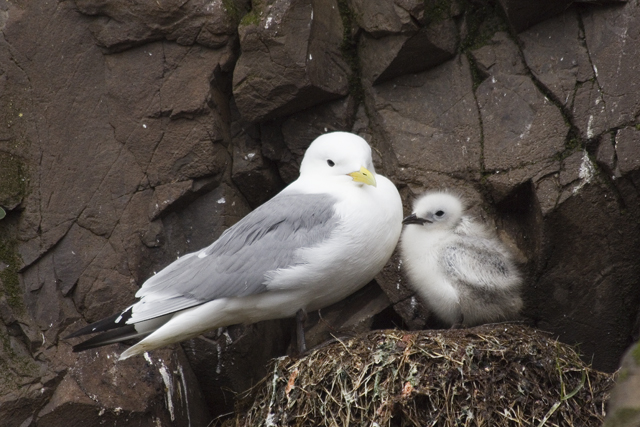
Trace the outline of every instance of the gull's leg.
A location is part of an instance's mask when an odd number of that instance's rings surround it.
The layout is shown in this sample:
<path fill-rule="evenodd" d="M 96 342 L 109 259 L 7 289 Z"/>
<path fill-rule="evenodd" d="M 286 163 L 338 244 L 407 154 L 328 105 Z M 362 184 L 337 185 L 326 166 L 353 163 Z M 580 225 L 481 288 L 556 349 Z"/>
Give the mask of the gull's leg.
<path fill-rule="evenodd" d="M 296 334 L 299 354 L 303 354 L 306 350 L 306 345 L 304 331 L 304 323 L 307 319 L 307 312 L 303 309 L 299 309 L 296 314 Z"/>

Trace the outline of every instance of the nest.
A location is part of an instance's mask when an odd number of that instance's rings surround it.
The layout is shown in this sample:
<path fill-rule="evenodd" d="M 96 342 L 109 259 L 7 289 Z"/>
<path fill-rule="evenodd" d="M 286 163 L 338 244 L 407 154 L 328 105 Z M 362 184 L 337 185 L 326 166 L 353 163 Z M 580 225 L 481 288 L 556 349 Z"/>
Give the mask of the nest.
<path fill-rule="evenodd" d="M 238 398 L 235 418 L 224 422 L 225 426 L 490 426 L 601 426 L 604 417 L 606 400 L 613 383 L 612 375 L 593 370 L 584 364 L 573 348 L 550 338 L 548 334 L 519 325 L 503 324 L 460 330 L 419 331 L 413 332 L 396 330 L 376 331 L 346 340 L 338 340 L 299 359 L 284 357 L 274 361 L 270 375 L 254 388 Z"/>

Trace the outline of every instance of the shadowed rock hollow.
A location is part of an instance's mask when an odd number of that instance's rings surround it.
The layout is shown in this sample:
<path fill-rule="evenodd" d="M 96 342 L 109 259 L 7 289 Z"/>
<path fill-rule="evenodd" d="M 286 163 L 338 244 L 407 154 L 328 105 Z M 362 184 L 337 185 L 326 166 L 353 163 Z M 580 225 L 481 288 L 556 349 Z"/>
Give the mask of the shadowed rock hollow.
<path fill-rule="evenodd" d="M 414 196 L 427 189 L 450 188 L 465 194 L 476 216 L 489 224 L 516 253 L 526 278 L 523 318 L 529 324 L 580 348 L 585 360 L 601 371 L 615 371 L 625 350 L 638 337 L 640 297 L 640 86 L 636 64 L 640 53 L 640 7 L 635 1 L 415 0 L 364 1 L 268 0 L 124 1 L 68 0 L 56 2 L 0 2 L 0 207 L 8 213 L 0 222 L 0 423 L 7 426 L 130 425 L 203 425 L 233 408 L 233 397 L 266 376 L 268 360 L 286 353 L 292 336 L 290 319 L 232 327 L 116 365 L 114 360 L 124 347 L 116 345 L 75 355 L 62 336 L 130 304 L 144 280 L 180 255 L 208 245 L 226 229 L 295 179 L 303 152 L 316 136 L 331 130 L 353 131 L 373 145 L 376 168 L 398 185 L 407 211 Z M 338 334 L 390 327 L 424 329 L 438 326 L 406 285 L 397 255 L 374 281 L 349 299 L 308 318 L 308 340 L 312 346 Z"/>

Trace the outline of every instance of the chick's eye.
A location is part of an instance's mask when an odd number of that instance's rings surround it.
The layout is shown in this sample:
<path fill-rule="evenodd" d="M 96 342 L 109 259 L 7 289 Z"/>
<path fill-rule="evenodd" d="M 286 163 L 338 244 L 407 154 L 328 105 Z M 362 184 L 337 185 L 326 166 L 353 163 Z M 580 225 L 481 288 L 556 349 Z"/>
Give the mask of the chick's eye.
<path fill-rule="evenodd" d="M 327 163 L 330 167 L 332 167 L 336 164 L 330 159 L 329 160 L 328 158 Z"/>
<path fill-rule="evenodd" d="M 437 217 L 442 217 L 445 213 L 444 211 L 440 210 L 436 212 L 435 215 Z"/>

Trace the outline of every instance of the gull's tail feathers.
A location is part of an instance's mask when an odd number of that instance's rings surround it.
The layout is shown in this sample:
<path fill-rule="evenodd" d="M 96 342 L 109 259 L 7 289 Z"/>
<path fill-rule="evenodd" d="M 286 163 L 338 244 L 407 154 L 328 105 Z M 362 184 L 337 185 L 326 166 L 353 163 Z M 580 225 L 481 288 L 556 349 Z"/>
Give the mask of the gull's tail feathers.
<path fill-rule="evenodd" d="M 114 315 L 91 324 L 73 333 L 65 338 L 72 338 L 97 332 L 101 333 L 77 345 L 73 346 L 73 352 L 78 352 L 111 344 L 131 340 L 135 340 L 140 341 L 155 331 L 167 322 L 174 314 L 165 315 L 133 324 L 125 324 L 131 317 L 131 306 L 121 313 Z"/>

